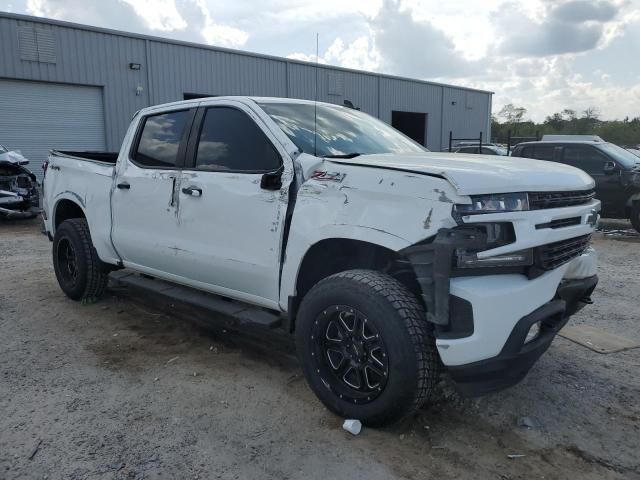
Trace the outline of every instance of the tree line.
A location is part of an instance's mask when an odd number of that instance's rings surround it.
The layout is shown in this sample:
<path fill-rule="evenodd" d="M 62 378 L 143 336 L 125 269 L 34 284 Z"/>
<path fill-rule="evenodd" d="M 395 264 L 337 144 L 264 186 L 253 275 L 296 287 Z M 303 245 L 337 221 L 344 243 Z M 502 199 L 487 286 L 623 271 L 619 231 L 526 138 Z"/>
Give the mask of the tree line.
<path fill-rule="evenodd" d="M 500 143 L 507 143 L 509 129 L 512 137 L 533 137 L 537 135 L 551 134 L 582 135 L 586 134 L 599 136 L 609 142 L 623 146 L 631 146 L 640 144 L 640 116 L 630 119 L 628 117 L 623 120 L 601 120 L 598 110 L 592 107 L 580 112 L 570 109 L 566 109 L 548 116 L 542 123 L 536 123 L 525 118 L 527 112 L 526 108 L 507 104 L 496 115 L 492 115 L 492 141 Z"/>

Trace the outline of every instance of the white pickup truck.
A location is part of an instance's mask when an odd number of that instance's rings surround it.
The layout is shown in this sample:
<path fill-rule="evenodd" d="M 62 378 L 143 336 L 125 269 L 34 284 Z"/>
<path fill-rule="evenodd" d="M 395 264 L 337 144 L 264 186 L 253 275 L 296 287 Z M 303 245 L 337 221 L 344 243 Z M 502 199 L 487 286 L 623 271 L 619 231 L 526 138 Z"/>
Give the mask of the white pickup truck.
<path fill-rule="evenodd" d="M 520 382 L 570 316 L 587 303 L 596 284 L 596 255 L 589 243 L 601 209 L 591 177 L 576 168 L 544 161 L 429 152 L 384 123 L 362 112 L 329 104 L 278 98 L 220 97 L 148 107 L 135 115 L 119 154 L 52 151 L 44 180 L 44 225 L 53 246 L 54 269 L 63 293 L 75 300 L 94 301 L 104 292 L 110 271 L 126 268 L 151 282 L 166 282 L 239 305 L 278 319 L 278 327 L 295 335 L 297 351 L 308 383 L 323 403 L 335 413 L 373 426 L 391 422 L 415 410 L 426 401 L 444 369 L 464 395 L 480 395 Z"/>

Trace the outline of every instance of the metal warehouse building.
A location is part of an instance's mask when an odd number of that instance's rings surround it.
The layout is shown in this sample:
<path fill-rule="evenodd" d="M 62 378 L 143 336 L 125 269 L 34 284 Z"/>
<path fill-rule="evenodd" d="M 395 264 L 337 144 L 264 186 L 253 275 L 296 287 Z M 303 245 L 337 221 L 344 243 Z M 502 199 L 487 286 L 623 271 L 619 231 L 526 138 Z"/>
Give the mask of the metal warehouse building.
<path fill-rule="evenodd" d="M 314 99 L 317 91 L 318 100 L 338 104 L 348 102 L 394 126 L 432 150 L 441 150 L 448 146 L 449 131 L 456 137 L 490 137 L 491 92 L 297 61 L 288 59 L 128 33 L 21 15 L 0 13 L 0 144 L 19 150 L 31 161 L 32 170 L 39 175 L 49 149 L 118 150 L 133 113 L 146 106 L 203 96 L 230 95 L 254 95 Z"/>

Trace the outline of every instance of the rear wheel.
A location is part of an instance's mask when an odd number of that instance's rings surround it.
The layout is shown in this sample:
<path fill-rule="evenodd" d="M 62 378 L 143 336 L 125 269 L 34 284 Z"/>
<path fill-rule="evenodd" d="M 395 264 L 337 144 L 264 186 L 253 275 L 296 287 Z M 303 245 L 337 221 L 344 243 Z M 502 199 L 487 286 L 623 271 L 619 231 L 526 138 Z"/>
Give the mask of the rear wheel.
<path fill-rule="evenodd" d="M 640 232 L 640 201 L 634 201 L 632 204 L 631 211 L 630 220 L 633 227 L 639 234 Z"/>
<path fill-rule="evenodd" d="M 71 299 L 86 302 L 96 301 L 103 293 L 106 287 L 108 279 L 108 267 L 100 260 L 92 243 L 88 225 L 85 219 L 76 218 L 63 221 L 56 230 L 53 243 L 53 261 L 55 273 L 59 284 L 64 293 Z"/>
<path fill-rule="evenodd" d="M 296 329 L 296 345 L 307 381 L 320 400 L 332 411 L 343 417 L 358 419 L 371 426 L 377 426 L 393 422 L 413 412 L 426 401 L 439 376 L 439 362 L 431 329 L 426 320 L 424 311 L 414 296 L 397 280 L 380 272 L 365 270 L 351 270 L 336 274 L 321 281 L 304 297 L 297 316 Z"/>

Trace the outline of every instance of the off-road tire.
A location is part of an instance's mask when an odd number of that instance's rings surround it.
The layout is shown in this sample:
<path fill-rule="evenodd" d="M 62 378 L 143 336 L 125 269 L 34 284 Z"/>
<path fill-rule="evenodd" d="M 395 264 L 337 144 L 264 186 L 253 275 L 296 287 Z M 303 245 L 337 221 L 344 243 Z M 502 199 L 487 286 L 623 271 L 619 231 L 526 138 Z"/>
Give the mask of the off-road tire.
<path fill-rule="evenodd" d="M 631 209 L 630 220 L 633 227 L 639 234 L 640 232 L 640 201 L 636 201 L 632 203 Z"/>
<path fill-rule="evenodd" d="M 318 397 L 328 409 L 345 418 L 358 419 L 368 426 L 380 426 L 394 422 L 412 413 L 425 403 L 439 380 L 440 364 L 432 329 L 426 318 L 424 310 L 415 297 L 404 285 L 392 277 L 381 272 L 366 270 L 349 270 L 327 277 L 314 286 L 303 298 L 296 320 L 296 347 L 307 382 Z M 324 360 L 316 353 L 322 341 L 317 334 L 326 316 L 331 314 L 327 309 L 338 309 L 338 305 L 352 307 L 363 314 L 367 322 L 376 329 L 387 353 L 388 375 L 382 391 L 372 400 L 358 398 L 347 400 L 337 393 L 345 388 L 328 367 L 322 368 Z"/>
<path fill-rule="evenodd" d="M 93 245 L 87 221 L 81 217 L 63 221 L 56 230 L 53 242 L 53 261 L 56 277 L 63 292 L 71 299 L 88 303 L 95 302 L 104 292 L 107 285 L 109 268 L 99 258 Z M 61 249 L 70 247 L 74 253 L 76 268 L 75 278 L 70 274 L 61 260 L 62 254 Z"/>

